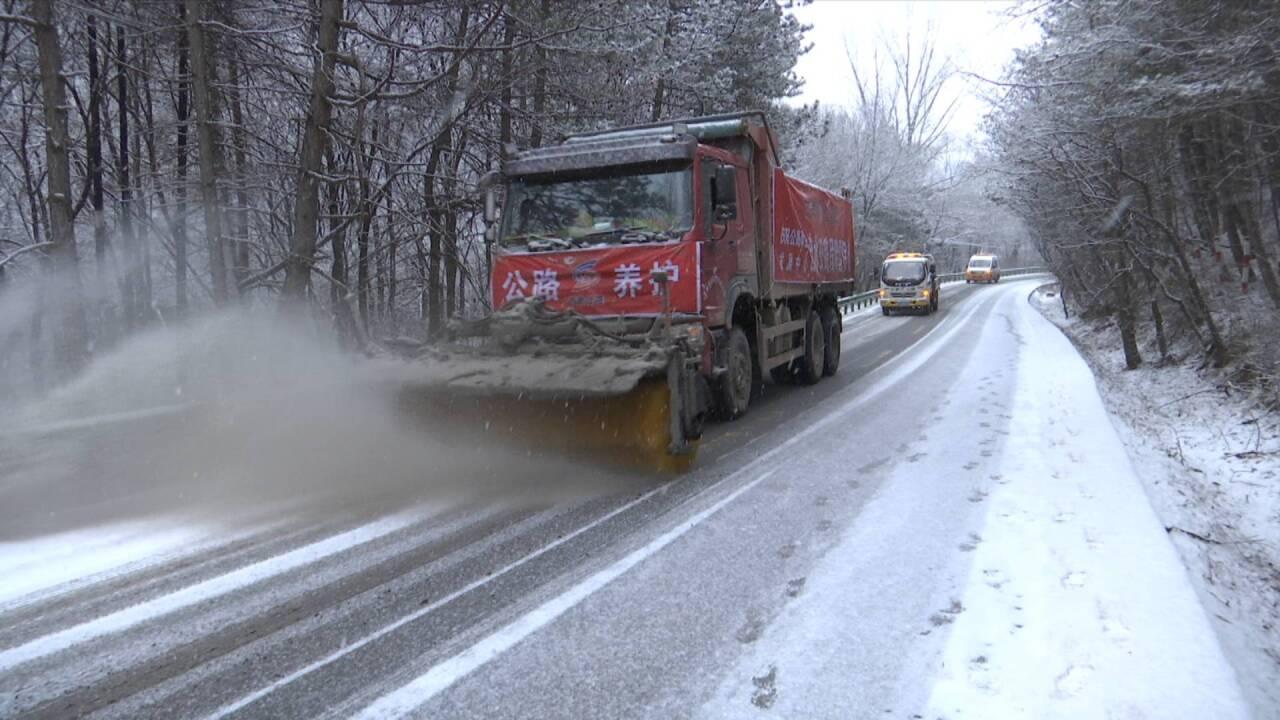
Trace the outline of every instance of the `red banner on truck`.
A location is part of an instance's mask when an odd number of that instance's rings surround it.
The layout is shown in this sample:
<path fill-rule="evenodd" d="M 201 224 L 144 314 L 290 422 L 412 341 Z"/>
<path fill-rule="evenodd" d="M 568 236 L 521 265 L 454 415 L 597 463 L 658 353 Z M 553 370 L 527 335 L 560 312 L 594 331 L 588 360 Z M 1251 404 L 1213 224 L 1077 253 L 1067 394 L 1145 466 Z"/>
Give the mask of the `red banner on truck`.
<path fill-rule="evenodd" d="M 664 311 L 660 285 L 654 278 L 654 271 L 663 271 L 667 274 L 672 312 L 699 313 L 700 309 L 698 254 L 690 241 L 659 245 L 624 245 L 561 252 L 511 253 L 496 254 L 493 263 L 493 308 L 501 308 L 521 298 L 541 297 L 552 309 L 570 309 L 589 315 L 657 315 Z"/>
<path fill-rule="evenodd" d="M 852 207 L 849 201 L 820 188 L 787 176 L 781 169 L 774 169 L 774 205 L 773 263 L 774 279 L 779 282 L 814 283 L 852 281 L 854 274 L 855 245 Z"/>

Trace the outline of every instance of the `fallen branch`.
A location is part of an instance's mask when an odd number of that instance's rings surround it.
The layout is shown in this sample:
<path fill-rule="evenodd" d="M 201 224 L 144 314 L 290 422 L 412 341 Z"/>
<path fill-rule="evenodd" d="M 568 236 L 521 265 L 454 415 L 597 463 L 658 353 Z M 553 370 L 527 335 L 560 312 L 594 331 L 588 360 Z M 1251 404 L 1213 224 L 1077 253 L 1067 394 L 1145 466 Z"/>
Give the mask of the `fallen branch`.
<path fill-rule="evenodd" d="M 1166 526 L 1165 528 L 1167 533 L 1180 532 L 1188 536 L 1206 543 L 1217 545 L 1223 545 L 1224 543 L 1210 538 L 1195 532 L 1191 531 L 1175 526 Z"/>

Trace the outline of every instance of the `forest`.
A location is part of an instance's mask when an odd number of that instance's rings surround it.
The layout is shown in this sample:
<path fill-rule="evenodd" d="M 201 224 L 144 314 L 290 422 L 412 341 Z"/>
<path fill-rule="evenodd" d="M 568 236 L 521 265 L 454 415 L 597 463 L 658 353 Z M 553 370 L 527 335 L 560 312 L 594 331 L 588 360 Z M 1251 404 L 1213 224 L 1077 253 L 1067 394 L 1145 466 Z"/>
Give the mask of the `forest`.
<path fill-rule="evenodd" d="M 1280 251 L 1280 18 L 1275 2 L 1220 3 L 1197 0 L 1145 3 L 1106 1 L 1089 3 L 1049 2 L 1039 12 L 1044 41 L 1021 52 L 1000 85 L 1002 95 L 987 123 L 1000 176 L 992 193 L 1025 221 L 1031 241 L 1064 284 L 1068 309 L 1114 323 L 1127 367 L 1185 361 L 1200 367 L 1225 368 L 1224 385 L 1263 385 L 1273 401 L 1280 358 L 1272 341 L 1280 327 L 1280 286 L 1275 263 Z"/>
<path fill-rule="evenodd" d="M 879 258 L 893 249 L 932 251 L 950 272 L 978 249 L 1000 252 L 1007 268 L 1046 260 L 1064 284 L 1068 309 L 1115 320 L 1129 366 L 1190 356 L 1210 366 L 1238 365 L 1243 380 L 1274 375 L 1276 359 L 1263 340 L 1277 331 L 1280 175 L 1278 21 L 1273 3 L 1252 3 L 1228 14 L 1214 1 L 1034 3 L 1009 10 L 1036 16 L 1044 39 L 1021 51 L 1002 78 L 969 77 L 925 32 L 888 38 L 874 49 L 851 48 L 849 102 L 799 104 L 795 63 L 810 47 L 789 0 L 496 0 L 383 2 L 374 0 L 0 1 L 0 397 L 36 397 L 137 333 L 233 308 L 263 314 L 283 308 L 352 349 L 365 350 L 381 338 L 438 338 L 451 317 L 486 313 L 489 258 L 478 183 L 510 147 L 538 147 L 576 131 L 747 109 L 765 109 L 783 145 L 783 161 L 796 175 L 826 187 L 851 189 L 857 218 L 859 284 L 872 286 Z M 964 82 L 991 97 L 985 140 L 970 143 L 949 131 L 954 96 Z"/>

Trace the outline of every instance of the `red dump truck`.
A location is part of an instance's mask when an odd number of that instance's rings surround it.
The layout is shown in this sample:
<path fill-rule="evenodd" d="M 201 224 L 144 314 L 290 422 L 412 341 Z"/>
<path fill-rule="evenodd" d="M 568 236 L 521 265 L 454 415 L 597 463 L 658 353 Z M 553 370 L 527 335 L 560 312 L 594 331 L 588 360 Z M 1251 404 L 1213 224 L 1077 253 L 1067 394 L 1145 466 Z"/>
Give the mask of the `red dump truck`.
<path fill-rule="evenodd" d="M 454 325 L 455 335 L 487 338 L 481 345 L 440 349 L 438 383 L 468 398 L 519 398 L 521 403 L 486 403 L 487 423 L 495 416 L 548 442 L 558 431 L 569 435 L 567 446 L 619 449 L 626 458 L 684 458 L 660 467 L 684 467 L 692 456 L 708 413 L 731 419 L 745 414 L 760 378 L 812 384 L 837 371 L 840 359 L 841 316 L 837 299 L 853 290 L 855 247 L 853 208 L 849 199 L 788 176 L 780 166 L 775 137 L 762 112 L 745 112 L 575 135 L 556 145 L 507 154 L 500 173 L 487 179 L 486 218 L 490 221 L 492 317 Z M 538 410 L 527 409 L 531 401 L 544 401 Z"/>

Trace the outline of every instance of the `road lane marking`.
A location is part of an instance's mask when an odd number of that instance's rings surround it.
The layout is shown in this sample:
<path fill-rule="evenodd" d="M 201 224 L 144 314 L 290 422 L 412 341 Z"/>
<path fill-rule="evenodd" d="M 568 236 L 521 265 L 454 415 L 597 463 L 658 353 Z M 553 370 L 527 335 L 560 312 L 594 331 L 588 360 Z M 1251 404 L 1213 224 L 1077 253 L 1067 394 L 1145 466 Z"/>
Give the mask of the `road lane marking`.
<path fill-rule="evenodd" d="M 424 519 L 419 510 L 397 514 L 359 527 L 209 579 L 142 603 L 42 636 L 0 652 L 0 672 L 107 635 L 122 632 L 138 625 L 260 581 L 298 568 L 389 534 Z"/>
<path fill-rule="evenodd" d="M 434 666 L 424 674 L 377 700 L 359 713 L 358 718 L 402 717 L 423 705 L 458 681 L 557 619 L 587 598 L 675 541 L 772 475 L 775 470 L 768 470 L 715 503 L 676 526 L 602 570 L 589 577 L 458 654 Z"/>

